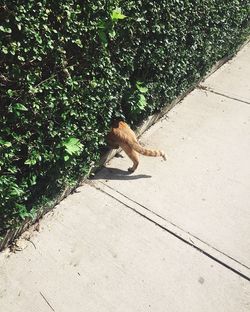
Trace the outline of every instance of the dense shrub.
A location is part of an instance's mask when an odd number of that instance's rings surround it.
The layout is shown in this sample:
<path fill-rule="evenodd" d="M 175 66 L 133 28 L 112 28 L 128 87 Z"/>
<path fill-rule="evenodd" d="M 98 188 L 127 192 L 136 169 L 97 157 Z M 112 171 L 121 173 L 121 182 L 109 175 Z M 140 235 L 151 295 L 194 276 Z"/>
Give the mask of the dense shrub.
<path fill-rule="evenodd" d="M 72 0 L 57 1 L 49 0 L 2 0 L 0 7 L 0 85 L 1 89 L 0 116 L 1 127 L 0 140 L 0 234 L 21 219 L 34 214 L 38 206 L 46 201 L 68 183 L 73 183 L 81 175 L 85 175 L 91 164 L 98 159 L 100 146 L 104 144 L 104 135 L 109 127 L 111 118 L 115 116 L 124 116 L 132 125 L 160 108 L 185 90 L 205 73 L 215 61 L 232 52 L 243 41 L 248 24 L 248 0 L 205 0 L 201 1 L 187 0 L 109 0 L 82 1 Z"/>

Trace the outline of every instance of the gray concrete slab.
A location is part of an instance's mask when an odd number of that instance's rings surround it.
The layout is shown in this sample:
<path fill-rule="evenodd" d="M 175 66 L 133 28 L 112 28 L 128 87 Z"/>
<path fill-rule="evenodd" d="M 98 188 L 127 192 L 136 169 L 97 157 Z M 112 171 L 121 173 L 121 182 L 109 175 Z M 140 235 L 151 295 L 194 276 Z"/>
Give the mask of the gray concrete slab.
<path fill-rule="evenodd" d="M 250 105 L 200 90 L 196 90 L 186 97 L 183 102 L 170 111 L 167 118 L 153 126 L 143 137 L 141 141 L 144 145 L 164 149 L 167 154 L 167 161 L 146 157 L 141 157 L 141 162 L 137 171 L 132 175 L 127 175 L 123 172 L 116 169 L 126 170 L 130 165 L 130 161 L 127 157 L 114 159 L 107 168 L 97 174 L 96 179 L 103 182 L 108 186 L 130 198 L 171 223 L 216 249 L 234 259 L 244 266 L 248 271 L 250 266 L 250 168 L 249 164 L 250 154 Z"/>
<path fill-rule="evenodd" d="M 18 245 L 24 248 L 15 254 L 4 253 L 0 254 L 0 309 L 5 312 L 36 311 L 85 312 L 126 312 L 130 311 L 179 312 L 192 311 L 241 312 L 250 310 L 250 285 L 247 281 L 171 235 L 155 224 L 134 213 L 130 208 L 91 186 L 84 185 L 60 204 L 53 213 L 49 213 L 41 222 L 41 231 L 30 238 L 31 241 L 20 240 Z"/>
<path fill-rule="evenodd" d="M 203 82 L 202 85 L 213 91 L 232 97 L 250 104 L 250 41 L 237 55 L 237 56 L 228 62 L 224 65 L 212 75 Z"/>

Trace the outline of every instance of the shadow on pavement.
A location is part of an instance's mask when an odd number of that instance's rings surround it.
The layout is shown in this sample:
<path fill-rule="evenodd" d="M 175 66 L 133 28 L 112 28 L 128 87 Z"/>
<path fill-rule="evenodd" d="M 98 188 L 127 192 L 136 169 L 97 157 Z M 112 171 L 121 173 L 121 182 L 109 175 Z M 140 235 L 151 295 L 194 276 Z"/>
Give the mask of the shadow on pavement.
<path fill-rule="evenodd" d="M 107 167 L 103 167 L 95 176 L 90 179 L 93 180 L 97 180 L 101 179 L 112 180 L 133 180 L 145 178 L 149 178 L 153 177 L 151 175 L 139 174 L 131 174 L 130 172 L 126 171 L 116 168 Z"/>

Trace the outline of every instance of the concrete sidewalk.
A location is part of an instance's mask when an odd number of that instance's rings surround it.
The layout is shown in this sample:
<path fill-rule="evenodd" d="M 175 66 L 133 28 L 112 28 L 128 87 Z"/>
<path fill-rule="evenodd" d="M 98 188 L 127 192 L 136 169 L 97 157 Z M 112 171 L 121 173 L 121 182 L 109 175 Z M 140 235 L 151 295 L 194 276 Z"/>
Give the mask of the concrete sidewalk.
<path fill-rule="evenodd" d="M 131 162 L 126 156 L 114 159 L 91 180 L 66 199 L 41 221 L 40 232 L 26 233 L 26 238 L 20 239 L 18 243 L 22 250 L 16 253 L 4 252 L 0 255 L 0 311 L 7 312 L 36 311 L 85 312 L 143 312 L 147 311 L 162 312 L 198 312 L 202 311 L 231 312 L 250 311 L 250 100 L 250 43 L 239 52 L 235 58 L 223 66 L 170 111 L 167 116 L 145 133 L 141 140 L 144 145 L 165 150 L 167 154 L 167 162 L 142 156 L 138 170 L 130 176 L 126 171 Z"/>

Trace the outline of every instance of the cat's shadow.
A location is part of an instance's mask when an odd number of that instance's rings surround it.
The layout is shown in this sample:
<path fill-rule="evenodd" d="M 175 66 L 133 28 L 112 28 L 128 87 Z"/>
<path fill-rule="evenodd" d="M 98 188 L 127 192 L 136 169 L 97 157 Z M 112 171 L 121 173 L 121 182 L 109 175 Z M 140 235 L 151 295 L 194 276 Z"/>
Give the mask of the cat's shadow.
<path fill-rule="evenodd" d="M 90 179 L 95 180 L 103 179 L 108 180 L 133 180 L 145 178 L 149 178 L 153 177 L 151 175 L 141 174 L 131 173 L 128 171 L 123 170 L 116 168 L 107 167 L 103 167 L 99 172 L 97 172 L 95 176 Z"/>

